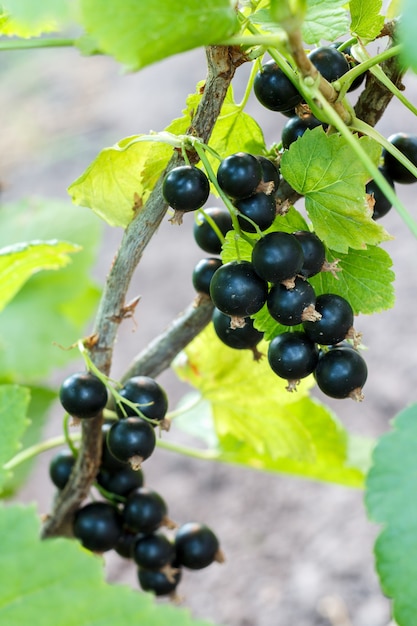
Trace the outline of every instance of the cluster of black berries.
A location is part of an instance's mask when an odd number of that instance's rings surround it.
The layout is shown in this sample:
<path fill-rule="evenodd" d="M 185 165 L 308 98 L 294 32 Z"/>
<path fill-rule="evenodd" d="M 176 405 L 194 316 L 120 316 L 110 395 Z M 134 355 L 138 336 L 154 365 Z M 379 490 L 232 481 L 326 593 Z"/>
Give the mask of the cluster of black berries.
<path fill-rule="evenodd" d="M 199 569 L 207 566 L 215 560 L 222 561 L 222 555 L 216 535 L 206 526 L 192 521 L 178 528 L 169 518 L 166 501 L 156 492 L 142 485 L 144 481 L 141 463 L 151 455 L 155 446 L 155 432 L 153 426 L 167 427 L 165 418 L 168 406 L 166 393 L 154 379 L 144 376 L 137 376 L 127 380 L 120 392 L 122 403 L 117 406 L 118 421 L 104 422 L 102 429 L 102 450 L 100 466 L 95 485 L 105 500 L 90 502 L 79 509 L 75 514 L 73 522 L 73 532 L 85 548 L 100 553 L 114 549 L 120 556 L 133 559 L 138 567 L 138 580 L 142 589 L 160 595 L 174 594 L 181 577 L 182 568 Z M 64 381 L 60 390 L 60 398 L 64 409 L 74 417 L 80 419 L 88 419 L 97 415 L 107 405 L 107 389 L 103 382 L 92 373 L 75 373 Z M 76 460 L 73 450 L 63 448 L 51 461 L 49 470 L 52 481 L 61 491 L 66 485 Z"/>

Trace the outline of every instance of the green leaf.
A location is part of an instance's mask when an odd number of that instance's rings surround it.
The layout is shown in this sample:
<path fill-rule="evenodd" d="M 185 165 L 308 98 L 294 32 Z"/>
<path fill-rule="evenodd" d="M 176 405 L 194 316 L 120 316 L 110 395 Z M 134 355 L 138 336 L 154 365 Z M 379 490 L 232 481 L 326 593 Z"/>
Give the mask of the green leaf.
<path fill-rule="evenodd" d="M 401 7 L 401 19 L 398 25 L 398 35 L 402 45 L 402 56 L 404 64 L 412 69 L 417 74 L 417 40 L 416 36 L 417 28 L 417 8 L 414 0 L 403 0 Z"/>
<path fill-rule="evenodd" d="M 27 410 L 30 399 L 30 394 L 27 388 L 16 385 L 0 385 L 0 428 L 1 432 L 0 443 L 0 492 L 4 484 L 9 477 L 9 473 L 3 469 L 3 465 L 18 451 L 21 438 L 29 422 L 26 417 Z"/>
<path fill-rule="evenodd" d="M 272 372 L 265 357 L 256 362 L 251 352 L 234 350 L 221 343 L 211 325 L 194 340 L 174 363 L 174 368 L 181 379 L 185 380 L 198 389 L 204 401 L 210 403 L 215 432 L 219 448 L 218 460 L 247 465 L 254 468 L 288 473 L 332 481 L 353 486 L 361 486 L 363 478 L 361 470 L 348 465 L 348 441 L 346 433 L 330 412 L 318 402 L 309 398 L 307 394 L 313 383 L 312 377 L 302 380 L 296 392 L 290 393 L 285 389 L 287 383 Z M 261 343 L 258 347 L 261 352 L 266 353 L 267 343 Z"/>
<path fill-rule="evenodd" d="M 376 565 L 384 594 L 393 599 L 393 615 L 399 626 L 414 626 L 417 612 L 417 502 L 414 496 L 417 473 L 417 457 L 415 453 L 415 442 L 417 438 L 417 405 L 413 404 L 404 410 L 394 419 L 392 431 L 380 438 L 373 453 L 373 464 L 366 480 L 366 496 L 365 501 L 369 517 L 375 522 L 384 526 L 375 544 Z"/>
<path fill-rule="evenodd" d="M 126 586 L 107 584 L 104 579 L 103 560 L 83 549 L 77 541 L 63 538 L 56 538 L 45 541 L 39 539 L 39 521 L 33 507 L 13 506 L 0 508 L 0 531 L 4 543 L 0 557 L 0 620 L 2 624 L 27 625 L 37 621 L 44 626 L 122 626 L 141 624 L 148 626 L 164 626 L 168 623 L 172 626 L 210 626 L 207 622 L 192 619 L 188 611 L 166 604 L 157 604 L 151 594 L 138 592 Z"/>
<path fill-rule="evenodd" d="M 333 41 L 346 34 L 349 30 L 349 19 L 348 14 L 345 8 L 346 4 L 346 0 L 308 0 L 307 5 L 307 11 L 302 30 L 303 39 L 306 43 L 319 45 L 322 40 Z"/>
<path fill-rule="evenodd" d="M 85 325 L 98 304 L 99 290 L 89 276 L 90 269 L 96 260 L 96 253 L 101 231 L 99 220 L 90 212 L 60 201 L 23 202 L 3 206 L 0 215 L 0 246 L 25 240 L 59 238 L 81 246 L 82 250 L 73 256 L 73 262 L 67 267 L 54 272 L 42 272 L 31 277 L 21 290 L 0 314 L 0 379 L 37 381 L 57 367 L 62 366 L 78 355 L 77 350 L 65 350 L 55 344 L 66 347 L 71 346 L 85 331 Z"/>
<path fill-rule="evenodd" d="M 0 33 L 7 36 L 33 37 L 38 36 L 44 33 L 58 31 L 71 20 L 71 16 L 73 11 L 70 0 L 42 0 L 42 2 L 33 2 L 33 0 L 2 0 L 0 11 L 3 10 L 0 23 Z"/>
<path fill-rule="evenodd" d="M 338 252 L 347 253 L 349 248 L 365 249 L 368 244 L 374 245 L 391 238 L 384 228 L 373 220 L 365 199 L 365 185 L 369 176 L 361 162 L 343 137 L 335 134 L 327 136 L 321 127 L 312 130 L 308 130 L 284 152 L 281 162 L 281 171 L 283 176 L 294 189 L 305 196 L 306 208 L 316 233 L 328 247 Z M 362 136 L 358 141 L 362 147 L 377 165 L 380 155 L 380 146 L 374 141 Z"/>
<path fill-rule="evenodd" d="M 376 38 L 380 32 L 384 24 L 384 16 L 380 14 L 382 7 L 382 0 L 350 0 L 349 6 L 351 15 L 351 33 L 361 39 L 364 44 Z"/>
<path fill-rule="evenodd" d="M 26 243 L 16 244 L 0 249 L 0 312 L 22 287 L 27 280 L 34 274 L 42 270 L 56 270 L 66 266 L 71 260 L 68 254 L 79 251 L 79 247 L 73 244 L 56 241 L 33 241 Z"/>
<path fill-rule="evenodd" d="M 103 52 L 113 56 L 130 70 L 135 71 L 149 64 L 175 54 L 201 46 L 218 43 L 232 35 L 238 28 L 236 13 L 229 0 L 161 0 L 157 2 L 149 2 L 145 0 L 108 0 L 104 3 L 100 0 L 81 0 L 82 19 L 87 32 L 95 38 Z"/>
<path fill-rule="evenodd" d="M 321 272 L 310 280 L 317 294 L 326 293 L 335 293 L 344 297 L 350 302 L 355 314 L 363 313 L 368 314 L 379 312 L 390 308 L 394 305 L 395 297 L 393 283 L 396 274 L 391 270 L 392 261 L 387 252 L 380 247 L 368 246 L 367 250 L 350 250 L 348 254 L 343 254 L 327 251 L 326 258 L 330 263 L 339 258 L 338 267 L 342 270 L 336 274 L 337 278 L 330 272 Z"/>

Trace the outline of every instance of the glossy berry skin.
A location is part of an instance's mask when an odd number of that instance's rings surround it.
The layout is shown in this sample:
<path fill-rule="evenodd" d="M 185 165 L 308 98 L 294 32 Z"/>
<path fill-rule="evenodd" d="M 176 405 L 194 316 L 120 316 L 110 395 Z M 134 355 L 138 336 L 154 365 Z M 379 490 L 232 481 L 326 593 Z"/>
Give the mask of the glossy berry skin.
<path fill-rule="evenodd" d="M 215 308 L 213 314 L 212 319 L 215 331 L 220 340 L 226 345 L 234 349 L 250 349 L 255 347 L 260 342 L 263 337 L 263 333 L 254 328 L 252 318 L 245 318 L 245 323 L 243 327 L 231 328 L 231 318 L 219 310 Z"/>
<path fill-rule="evenodd" d="M 73 528 L 74 536 L 79 539 L 84 547 L 94 552 L 104 552 L 114 548 L 122 532 L 122 524 L 120 515 L 116 507 L 111 504 L 104 502 L 94 502 L 86 505 L 77 511 L 74 517 Z"/>
<path fill-rule="evenodd" d="M 52 459 L 49 465 L 49 475 L 53 484 L 60 490 L 64 488 L 67 483 L 73 468 L 75 461 L 72 451 L 68 448 L 59 451 Z"/>
<path fill-rule="evenodd" d="M 231 155 L 222 160 L 217 171 L 217 177 L 218 183 L 221 188 L 226 194 L 235 199 L 245 198 L 251 196 L 256 190 L 262 178 L 262 168 L 256 157 L 248 153 L 240 152 Z"/>
<path fill-rule="evenodd" d="M 155 432 L 151 425 L 140 417 L 129 417 L 114 423 L 110 428 L 107 435 L 107 443 L 109 450 L 118 461 L 129 462 L 136 457 L 142 461 L 147 459 L 152 453 L 156 444 L 156 439 Z"/>
<path fill-rule="evenodd" d="M 174 543 L 161 533 L 154 533 L 139 537 L 134 544 L 132 554 L 134 561 L 141 567 L 152 570 L 159 570 L 174 561 L 175 555 Z"/>
<path fill-rule="evenodd" d="M 329 293 L 317 296 L 315 307 L 317 312 L 322 315 L 321 319 L 314 321 L 306 321 L 302 323 L 305 331 L 310 338 L 318 344 L 327 345 L 337 344 L 345 339 L 349 331 L 353 325 L 353 320 L 354 316 L 352 308 L 347 300 L 341 296 Z"/>
<path fill-rule="evenodd" d="M 199 214 L 193 228 L 194 239 L 201 249 L 210 254 L 221 254 L 222 245 L 221 241 L 204 214 Z M 204 212 L 208 217 L 212 219 L 219 229 L 222 235 L 225 236 L 228 231 L 232 229 L 232 221 L 229 211 L 225 208 L 218 208 L 214 207 L 205 209 Z"/>
<path fill-rule="evenodd" d="M 254 222 L 261 231 L 267 230 L 272 224 L 276 216 L 276 207 L 274 195 L 270 194 L 268 195 L 263 192 L 258 192 L 247 198 L 236 201 L 235 205 L 239 211 L 238 220 L 241 229 L 245 232 L 256 232 L 256 228 L 245 218 L 248 218 Z"/>
<path fill-rule="evenodd" d="M 86 419 L 95 417 L 103 410 L 107 403 L 108 398 L 106 386 L 99 378 L 89 372 L 81 372 L 73 374 L 65 379 L 60 388 L 59 397 L 62 405 L 66 412 L 75 417 L 82 419 Z"/>
<path fill-rule="evenodd" d="M 102 428 L 102 452 L 100 466 L 100 470 L 104 470 L 109 471 L 112 473 L 124 468 L 129 467 L 128 463 L 117 460 L 111 453 L 108 448 L 107 443 L 107 435 L 110 428 L 114 422 L 112 421 L 103 423 Z"/>
<path fill-rule="evenodd" d="M 391 203 L 383 193 L 379 187 L 373 179 L 367 183 L 366 188 L 366 193 L 373 196 L 374 202 L 372 217 L 375 220 L 377 220 L 384 216 L 389 212 L 392 207 Z M 395 191 L 394 183 L 392 179 L 386 171 L 382 168 L 378 168 L 392 188 Z"/>
<path fill-rule="evenodd" d="M 281 135 L 282 144 L 284 149 L 288 149 L 290 145 L 300 137 L 308 130 L 323 125 L 318 119 L 311 114 L 306 114 L 301 117 L 297 116 L 292 117 L 287 121 L 282 130 Z"/>
<path fill-rule="evenodd" d="M 304 278 L 309 278 L 320 272 L 325 261 L 325 247 L 323 243 L 315 233 L 308 231 L 295 231 L 293 234 L 301 245 L 303 251 L 304 261 L 302 267 L 299 272 Z"/>
<path fill-rule="evenodd" d="M 404 184 L 409 184 L 417 182 L 416 177 L 410 172 L 393 156 L 384 148 L 382 154 L 384 161 L 384 168 L 393 181 Z M 417 135 L 413 135 L 404 133 L 397 133 L 388 137 L 388 141 L 400 151 L 405 156 L 409 159 L 414 166 L 417 166 Z"/>
<path fill-rule="evenodd" d="M 322 46 L 311 51 L 307 56 L 320 73 L 328 82 L 332 82 L 338 79 L 350 69 L 349 64 L 344 54 L 332 46 Z"/>
<path fill-rule="evenodd" d="M 141 470 L 133 470 L 127 462 L 123 468 L 113 472 L 102 468 L 97 475 L 96 480 L 101 487 L 111 494 L 122 497 L 126 497 L 135 490 L 143 485 L 143 474 Z"/>
<path fill-rule="evenodd" d="M 269 344 L 268 355 L 268 361 L 273 371 L 280 377 L 288 380 L 295 381 L 304 378 L 313 372 L 318 362 L 318 349 L 314 342 L 304 333 L 300 331 L 294 331 L 292 332 L 285 332 L 273 338 Z"/>
<path fill-rule="evenodd" d="M 214 561 L 219 550 L 219 542 L 213 531 L 205 525 L 194 522 L 188 522 L 180 527 L 177 531 L 175 538 L 175 543 L 176 559 L 179 564 L 190 569 L 195 570 L 201 569 L 206 567 Z"/>
<path fill-rule="evenodd" d="M 356 67 L 359 63 L 352 58 L 351 53 L 351 46 L 347 46 L 341 51 L 344 55 L 349 65 L 349 69 Z M 366 71 L 354 79 L 347 91 L 351 92 L 357 89 L 365 81 Z M 342 44 L 342 42 L 334 42 L 330 44 L 330 47 L 339 48 Z"/>
<path fill-rule="evenodd" d="M 146 417 L 150 419 L 159 421 L 164 419 L 168 408 L 168 399 L 165 391 L 153 378 L 146 376 L 136 376 L 127 380 L 119 393 L 122 397 L 136 404 L 140 412 Z M 138 416 L 133 408 L 123 403 L 125 412 L 124 414 L 119 406 L 115 407 L 119 417 L 130 416 Z"/>
<path fill-rule="evenodd" d="M 156 492 L 144 487 L 138 489 L 127 498 L 122 514 L 124 525 L 130 530 L 137 533 L 145 533 L 147 534 L 155 532 L 163 523 L 167 515 L 167 507 L 165 502 L 161 496 Z"/>
<path fill-rule="evenodd" d="M 181 571 L 179 570 L 174 574 L 172 580 L 169 580 L 164 572 L 145 569 L 140 567 L 138 570 L 138 578 L 140 586 L 143 590 L 152 592 L 157 596 L 169 595 L 174 592 L 180 581 L 181 577 Z"/>
<path fill-rule="evenodd" d="M 262 183 L 273 183 L 272 193 L 276 192 L 278 188 L 280 180 L 280 174 L 277 168 L 271 160 L 263 156 L 256 156 L 257 159 L 261 166 L 262 170 Z"/>
<path fill-rule="evenodd" d="M 195 290 L 199 293 L 203 293 L 210 296 L 210 283 L 213 276 L 216 271 L 223 264 L 219 258 L 207 258 L 199 261 L 195 267 L 192 274 L 192 282 Z"/>
<path fill-rule="evenodd" d="M 296 107 L 302 100 L 302 96 L 290 80 L 273 60 L 272 60 L 263 65 L 262 69 L 256 75 L 254 81 L 254 93 L 259 102 L 266 108 L 273 111 L 285 112 Z"/>
<path fill-rule="evenodd" d="M 267 306 L 271 317 L 280 323 L 287 326 L 293 326 L 301 323 L 304 310 L 310 306 L 314 307 L 316 299 L 315 293 L 313 288 L 307 281 L 300 278 L 296 278 L 294 288 L 289 289 L 280 283 L 273 285 L 268 295 Z"/>
<path fill-rule="evenodd" d="M 137 541 L 138 535 L 137 533 L 132 533 L 125 529 L 123 529 L 121 534 L 114 548 L 117 553 L 120 556 L 124 558 L 129 559 L 133 558 L 133 548 L 136 541 Z"/>
<path fill-rule="evenodd" d="M 294 277 L 300 271 L 304 261 L 303 251 L 301 245 L 296 238 L 292 234 L 284 232 L 276 231 L 267 234 L 259 239 L 255 245 L 252 252 L 252 262 L 255 272 L 263 279 L 268 282 L 277 283 Z"/>
<path fill-rule="evenodd" d="M 233 261 L 223 265 L 216 272 L 211 280 L 210 289 L 210 295 L 214 305 L 224 313 L 231 316 L 240 317 L 247 317 L 255 313 L 260 310 L 266 301 L 268 290 L 267 284 L 254 270 L 252 264 L 247 261 Z"/>
<path fill-rule="evenodd" d="M 367 379 L 367 366 L 362 356 L 357 351 L 350 347 L 342 346 L 338 346 L 322 354 L 319 359 L 315 372 L 315 377 L 318 385 L 322 392 L 333 398 L 342 399 L 351 396 L 355 398 L 361 391 Z"/>
<path fill-rule="evenodd" d="M 172 169 L 164 178 L 162 193 L 167 203 L 174 209 L 180 211 L 187 212 L 196 210 L 202 207 L 208 199 L 210 191 L 208 179 L 204 172 L 195 166 L 187 165 L 183 165 Z"/>

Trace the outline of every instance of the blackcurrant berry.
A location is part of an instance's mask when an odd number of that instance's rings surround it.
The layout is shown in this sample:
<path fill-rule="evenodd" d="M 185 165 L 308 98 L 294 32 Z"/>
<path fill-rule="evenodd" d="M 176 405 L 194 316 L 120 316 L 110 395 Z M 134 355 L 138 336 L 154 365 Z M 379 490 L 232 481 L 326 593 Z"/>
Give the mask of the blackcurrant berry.
<path fill-rule="evenodd" d="M 81 419 L 88 418 L 92 418 L 99 414 L 107 404 L 108 397 L 106 387 L 100 379 L 90 372 L 82 372 L 73 374 L 65 379 L 61 386 L 59 394 L 61 403 L 66 412 L 73 416 Z"/>
<path fill-rule="evenodd" d="M 102 453 L 100 465 L 100 469 L 107 470 L 113 472 L 123 469 L 130 466 L 126 462 L 122 462 L 116 459 L 111 453 L 108 448 L 107 443 L 107 434 L 111 426 L 115 422 L 104 422 L 102 426 Z"/>
<path fill-rule="evenodd" d="M 366 184 L 366 193 L 373 196 L 374 203 L 372 217 L 375 221 L 386 215 L 392 207 L 391 203 L 381 190 L 374 180 L 372 180 Z M 395 188 L 393 180 L 385 170 L 384 168 L 378 168 L 394 191 L 395 191 Z"/>
<path fill-rule="evenodd" d="M 192 282 L 195 290 L 199 293 L 203 293 L 210 296 L 210 283 L 213 276 L 216 271 L 222 264 L 221 260 L 217 258 L 207 258 L 199 261 L 195 267 L 192 274 Z"/>
<path fill-rule="evenodd" d="M 194 570 L 205 568 L 217 559 L 221 560 L 219 542 L 213 531 L 205 525 L 195 522 L 188 522 L 180 527 L 177 532 L 175 538 L 175 547 L 177 560 L 179 564 Z"/>
<path fill-rule="evenodd" d="M 302 246 L 294 235 L 284 232 L 279 232 L 275 231 L 267 234 L 260 238 L 255 245 L 252 251 L 252 262 L 255 273 L 268 282 L 277 283 L 292 278 L 301 271 L 304 260 Z"/>
<path fill-rule="evenodd" d="M 276 207 L 275 198 L 273 194 L 268 195 L 263 192 L 258 192 L 249 197 L 241 199 L 235 202 L 235 205 L 239 211 L 238 219 L 241 229 L 245 232 L 256 232 L 256 228 L 249 220 L 255 223 L 261 231 L 268 229 L 272 224 L 276 216 Z"/>
<path fill-rule="evenodd" d="M 160 533 L 144 535 L 139 537 L 134 544 L 132 553 L 132 557 L 137 564 L 141 567 L 152 570 L 159 570 L 173 562 L 176 555 L 173 542 L 164 535 Z"/>
<path fill-rule="evenodd" d="M 282 130 L 281 135 L 282 144 L 284 149 L 288 149 L 291 144 L 304 134 L 306 130 L 314 128 L 318 126 L 324 126 L 320 121 L 311 114 L 304 114 L 302 117 L 296 116 L 289 118 Z"/>
<path fill-rule="evenodd" d="M 304 261 L 302 267 L 299 272 L 304 278 L 309 278 L 320 272 L 325 262 L 325 247 L 323 243 L 315 233 L 308 231 L 297 231 L 293 233 L 301 245 L 303 251 Z"/>
<path fill-rule="evenodd" d="M 150 570 L 142 568 L 138 568 L 138 578 L 140 586 L 143 590 L 152 592 L 157 596 L 169 595 L 174 592 L 180 581 L 181 577 L 181 570 L 177 569 L 170 577 L 165 572 Z"/>
<path fill-rule="evenodd" d="M 288 288 L 284 285 L 279 283 L 272 286 L 267 299 L 267 305 L 269 313 L 275 320 L 284 325 L 291 326 L 298 325 L 309 315 L 314 317 L 315 311 L 314 306 L 316 299 L 315 293 L 313 287 L 305 280 L 297 277 L 294 283 L 294 287 Z"/>
<path fill-rule="evenodd" d="M 243 327 L 233 327 L 231 317 L 221 312 L 221 311 L 215 307 L 212 318 L 215 331 L 220 340 L 226 345 L 235 349 L 253 349 L 261 340 L 263 336 L 263 333 L 254 328 L 252 318 L 245 318 Z"/>
<path fill-rule="evenodd" d="M 307 56 L 320 73 L 327 81 L 332 82 L 338 79 L 350 69 L 349 64 L 344 54 L 332 46 L 322 46 L 311 51 Z"/>
<path fill-rule="evenodd" d="M 156 492 L 144 487 L 138 489 L 127 498 L 122 514 L 124 523 L 127 528 L 134 532 L 141 533 L 152 533 L 165 523 L 167 519 L 167 507 L 165 502 L 161 496 Z"/>
<path fill-rule="evenodd" d="M 196 242 L 202 250 L 211 254 L 221 254 L 222 244 L 217 234 L 204 214 L 199 214 L 197 220 L 194 224 L 193 234 Z M 203 211 L 210 218 L 211 218 L 223 236 L 225 236 L 228 231 L 232 229 L 232 220 L 229 211 L 225 208 L 208 208 Z"/>
<path fill-rule="evenodd" d="M 153 378 L 146 376 L 135 376 L 126 381 L 119 393 L 122 397 L 137 405 L 138 409 L 142 415 L 149 419 L 160 421 L 164 419 L 168 408 L 168 399 L 165 391 Z M 135 409 L 123 403 L 124 413 L 118 404 L 116 410 L 119 417 L 132 416 L 137 416 Z"/>
<path fill-rule="evenodd" d="M 139 469 L 142 462 L 148 458 L 152 453 L 156 444 L 156 439 L 155 432 L 151 425 L 141 418 L 132 416 L 114 423 L 110 428 L 107 435 L 107 444 L 110 452 L 120 461 L 130 463 L 133 469 Z"/>
<path fill-rule="evenodd" d="M 278 66 L 275 61 L 272 60 L 263 65 L 262 69 L 256 74 L 254 82 L 254 93 L 259 102 L 265 107 L 270 110 L 284 112 L 290 109 L 294 109 L 302 100 L 302 96 L 290 80 Z"/>
<path fill-rule="evenodd" d="M 417 179 L 412 173 L 384 148 L 382 154 L 384 161 L 384 168 L 393 181 L 400 183 L 407 184 L 415 183 Z M 388 141 L 400 151 L 415 166 L 417 166 L 417 135 L 413 135 L 404 133 L 397 133 L 388 137 Z"/>
<path fill-rule="evenodd" d="M 262 169 L 260 164 L 256 157 L 248 153 L 240 152 L 231 155 L 222 160 L 217 171 L 217 176 L 218 184 L 225 193 L 233 198 L 238 199 L 247 197 L 253 194 L 261 181 L 262 177 Z"/>
<path fill-rule="evenodd" d="M 136 541 L 137 541 L 138 535 L 137 533 L 133 533 L 127 530 L 128 529 L 123 529 L 121 534 L 114 548 L 119 555 L 124 558 L 129 559 L 133 558 L 133 548 Z"/>
<path fill-rule="evenodd" d="M 355 67 L 359 64 L 351 55 L 351 46 L 347 46 L 341 52 L 345 55 L 346 61 L 347 59 L 349 66 L 349 70 Z M 365 81 L 366 71 L 355 78 L 348 89 L 348 92 L 351 92 L 357 89 L 363 83 L 364 79 Z M 339 48 L 342 44 L 342 42 L 334 42 L 330 44 L 330 47 Z"/>
<path fill-rule="evenodd" d="M 350 347 L 342 346 L 338 346 L 322 354 L 319 359 L 315 372 L 315 377 L 318 385 L 322 392 L 331 397 L 339 399 L 350 397 L 357 400 L 363 399 L 362 390 L 367 378 L 367 366 L 362 356 L 357 351 Z"/>
<path fill-rule="evenodd" d="M 268 355 L 268 360 L 272 370 L 280 377 L 292 381 L 297 381 L 307 376 L 313 372 L 318 362 L 318 349 L 314 342 L 304 333 L 299 331 L 285 332 L 273 338 L 269 344 Z"/>
<path fill-rule="evenodd" d="M 352 308 L 348 301 L 341 296 L 334 294 L 328 293 L 317 296 L 315 307 L 321 318 L 314 321 L 306 321 L 302 323 L 305 331 L 310 338 L 318 344 L 327 345 L 331 345 L 336 344 L 344 340 L 353 326 L 353 320 L 354 316 Z"/>
<path fill-rule="evenodd" d="M 195 166 L 187 165 L 183 165 L 174 168 L 168 172 L 164 179 L 162 193 L 167 203 L 176 210 L 186 212 L 197 210 L 203 206 L 209 197 L 210 189 L 208 179 L 204 172 Z"/>
<path fill-rule="evenodd" d="M 122 532 L 122 526 L 121 517 L 116 507 L 109 503 L 105 502 L 94 502 L 88 504 L 81 508 L 75 513 L 73 525 L 74 536 L 79 539 L 84 547 L 94 552 L 104 552 L 114 548 Z"/>
<path fill-rule="evenodd" d="M 73 468 L 75 462 L 75 458 L 72 452 L 68 447 L 59 451 L 52 459 L 49 465 L 49 473 L 52 483 L 59 489 L 63 489 L 67 483 Z"/>
<path fill-rule="evenodd" d="M 272 193 L 276 192 L 278 188 L 280 179 L 280 174 L 277 168 L 271 160 L 263 156 L 256 156 L 257 159 L 261 166 L 262 170 L 262 182 L 266 184 L 271 183 L 273 184 Z"/>
<path fill-rule="evenodd" d="M 252 264 L 247 261 L 232 261 L 221 266 L 215 273 L 211 281 L 210 288 L 210 295 L 215 306 L 228 315 L 235 317 L 247 317 L 259 311 L 265 303 L 268 291 L 267 283 L 254 271 Z"/>
<path fill-rule="evenodd" d="M 143 474 L 141 470 L 135 470 L 131 468 L 129 464 L 125 463 L 123 468 L 115 471 L 111 471 L 101 468 L 96 478 L 97 484 L 110 493 L 122 497 L 126 497 L 135 490 L 143 485 Z"/>

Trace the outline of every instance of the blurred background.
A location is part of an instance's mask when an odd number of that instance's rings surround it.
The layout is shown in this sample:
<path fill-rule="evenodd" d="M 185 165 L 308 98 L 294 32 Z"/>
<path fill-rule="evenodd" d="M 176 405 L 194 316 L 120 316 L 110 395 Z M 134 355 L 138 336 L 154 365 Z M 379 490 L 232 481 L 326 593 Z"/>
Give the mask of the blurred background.
<path fill-rule="evenodd" d="M 202 571 L 185 573 L 179 591 L 194 616 L 230 626 L 388 626 L 391 608 L 380 590 L 373 568 L 372 544 L 378 529 L 366 521 L 361 492 L 330 485 L 183 458 L 159 449 L 144 468 L 147 483 L 167 499 L 171 517 L 181 523 L 191 520 L 206 522 L 219 535 L 227 560 Z M 205 77 L 205 57 L 203 49 L 180 55 L 133 74 L 124 74 L 112 59 L 102 57 L 82 58 L 75 49 L 2 52 L 0 106 L 3 121 L 0 172 L 3 204 L 30 196 L 67 199 L 66 187 L 80 175 L 100 150 L 129 135 L 162 129 L 175 117 L 179 116 L 188 94 L 194 92 L 196 83 Z M 364 402 L 328 401 L 351 432 L 375 437 L 388 430 L 391 417 L 416 398 L 415 374 L 416 364 L 414 311 L 417 282 L 417 244 L 393 209 L 384 219 L 384 225 L 395 238 L 385 246 L 393 258 L 396 281 L 397 304 L 392 310 L 370 317 L 361 316 L 354 326 L 363 333 L 369 373 Z M 123 322 L 115 353 L 113 377 L 118 378 L 134 356 L 194 298 L 191 276 L 194 265 L 203 256 L 192 236 L 193 216 L 186 216 L 181 227 L 171 225 L 166 218 L 150 244 L 134 279 L 128 296 L 142 296 L 134 319 Z M 40 514 L 49 510 L 54 491 L 46 476 L 50 453 L 44 453 L 18 499 L 37 503 Z M 267 145 L 278 140 L 286 117 L 264 110 L 252 96 L 246 110 L 262 125 Z M 386 136 L 399 131 L 416 132 L 415 118 L 394 102 L 377 128 Z M 105 228 L 99 263 L 94 269 L 95 278 L 102 284 L 122 235 L 121 229 Z M 120 557 L 108 557 L 108 580 L 137 586 L 135 568 Z M 167 372 L 159 379 L 169 394 L 171 409 L 187 389 Z M 414 187 L 397 185 L 397 191 L 412 213 L 416 215 Z M 237 101 L 242 96 L 249 68 L 239 67 L 234 83 Z M 45 435 L 61 433 L 60 410 L 53 411 Z M 417 90 L 415 78 L 406 79 L 408 98 L 416 102 Z M 58 385 L 62 372 L 53 379 Z"/>

